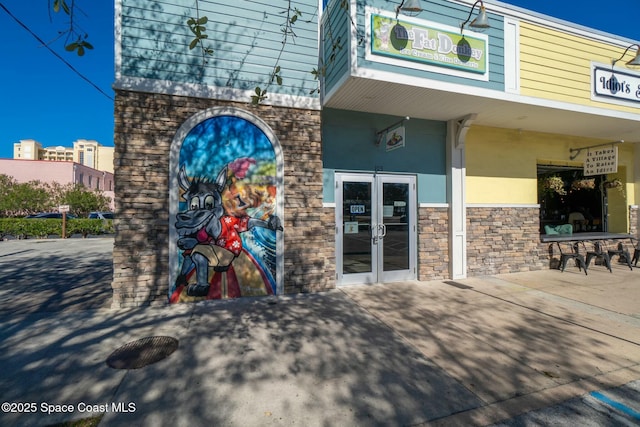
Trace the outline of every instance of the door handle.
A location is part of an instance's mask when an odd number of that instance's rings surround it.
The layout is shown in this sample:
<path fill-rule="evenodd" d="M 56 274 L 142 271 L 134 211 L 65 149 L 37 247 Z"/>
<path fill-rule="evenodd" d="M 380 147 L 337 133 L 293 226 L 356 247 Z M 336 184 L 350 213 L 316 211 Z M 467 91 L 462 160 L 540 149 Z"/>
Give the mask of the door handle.
<path fill-rule="evenodd" d="M 378 234 L 379 239 L 380 238 L 384 238 L 386 236 L 387 230 L 386 225 L 384 224 L 378 224 L 378 229 L 381 230 L 382 230 L 382 234 Z"/>

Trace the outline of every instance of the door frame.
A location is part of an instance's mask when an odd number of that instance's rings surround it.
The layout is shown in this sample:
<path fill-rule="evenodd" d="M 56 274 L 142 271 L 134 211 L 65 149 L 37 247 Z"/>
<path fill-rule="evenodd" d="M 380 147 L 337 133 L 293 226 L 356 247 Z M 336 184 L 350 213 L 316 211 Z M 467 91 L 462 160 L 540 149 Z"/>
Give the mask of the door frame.
<path fill-rule="evenodd" d="M 335 248 L 336 262 L 336 286 L 344 286 L 358 284 L 387 283 L 396 281 L 415 280 L 417 276 L 417 200 L 416 177 L 410 174 L 339 172 L 335 173 L 335 208 L 336 230 Z M 343 193 L 343 182 L 366 182 L 371 183 L 371 222 L 370 226 L 371 236 L 371 272 L 344 274 L 343 267 L 344 224 Z M 409 185 L 408 206 L 406 206 L 408 214 L 408 247 L 409 268 L 405 270 L 385 271 L 383 266 L 384 256 L 384 237 L 377 234 L 380 229 L 377 225 L 383 221 L 383 183 L 401 183 Z"/>

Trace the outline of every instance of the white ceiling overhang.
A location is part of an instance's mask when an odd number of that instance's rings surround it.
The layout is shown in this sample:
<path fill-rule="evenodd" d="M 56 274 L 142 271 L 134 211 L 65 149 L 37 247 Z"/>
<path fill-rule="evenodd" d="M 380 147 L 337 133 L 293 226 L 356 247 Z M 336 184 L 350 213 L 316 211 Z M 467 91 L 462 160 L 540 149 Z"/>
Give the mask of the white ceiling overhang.
<path fill-rule="evenodd" d="M 443 121 L 458 119 L 469 114 L 478 114 L 473 124 L 478 125 L 615 141 L 622 140 L 632 142 L 640 141 L 640 107 L 637 114 L 564 102 L 553 101 L 514 94 L 424 79 L 398 80 L 403 78 L 397 74 L 374 72 L 359 69 L 357 74 L 344 79 L 335 90 L 324 96 L 323 107 L 425 119 Z"/>

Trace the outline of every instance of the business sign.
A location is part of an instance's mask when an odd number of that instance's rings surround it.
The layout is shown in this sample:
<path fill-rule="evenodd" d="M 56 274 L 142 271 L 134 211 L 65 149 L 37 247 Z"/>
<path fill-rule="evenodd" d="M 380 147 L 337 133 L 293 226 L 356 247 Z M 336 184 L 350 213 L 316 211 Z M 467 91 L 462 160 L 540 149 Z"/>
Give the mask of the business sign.
<path fill-rule="evenodd" d="M 610 147 L 589 149 L 584 163 L 584 175 L 587 176 L 600 175 L 613 173 L 617 173 L 618 167 L 618 147 L 614 146 Z"/>
<path fill-rule="evenodd" d="M 476 74 L 486 74 L 488 69 L 487 52 L 487 38 L 480 38 L 442 27 L 422 25 L 370 12 L 370 49 L 373 56 L 377 55 L 422 64 L 454 69 Z"/>
<path fill-rule="evenodd" d="M 385 139 L 385 143 L 386 151 L 391 151 L 396 149 L 405 147 L 405 126 L 400 126 L 386 132 Z"/>
<path fill-rule="evenodd" d="M 355 221 L 345 221 L 344 224 L 344 234 L 358 234 L 359 232 L 359 222 Z"/>
<path fill-rule="evenodd" d="M 351 205 L 350 206 L 350 214 L 364 214 L 365 212 L 365 205 L 359 204 L 353 204 Z"/>
<path fill-rule="evenodd" d="M 640 103 L 640 75 L 616 70 L 614 72 L 611 67 L 604 67 L 593 65 L 593 77 L 592 86 L 595 97 L 601 97 L 623 101 L 630 101 Z"/>

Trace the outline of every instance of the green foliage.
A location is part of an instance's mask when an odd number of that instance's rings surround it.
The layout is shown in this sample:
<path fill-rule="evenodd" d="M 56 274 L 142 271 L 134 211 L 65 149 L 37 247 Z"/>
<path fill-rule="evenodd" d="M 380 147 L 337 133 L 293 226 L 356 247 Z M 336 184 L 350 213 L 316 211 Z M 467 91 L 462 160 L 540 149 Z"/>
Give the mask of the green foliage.
<path fill-rule="evenodd" d="M 28 219 L 20 218 L 0 218 L 0 240 L 7 236 L 12 236 L 16 238 L 25 238 L 29 234 L 28 229 Z"/>
<path fill-rule="evenodd" d="M 113 220 L 105 220 L 81 218 L 83 219 L 74 219 L 67 222 L 67 237 L 76 234 L 80 234 L 84 237 L 91 235 L 109 234 L 114 233 Z"/>
<path fill-rule="evenodd" d="M 88 36 L 86 33 L 80 32 L 75 20 L 76 9 L 75 0 L 71 0 L 70 4 L 63 0 L 53 0 L 53 3 L 49 0 L 49 4 L 52 10 L 56 13 L 64 12 L 69 18 L 68 29 L 60 32 L 60 35 L 66 35 L 65 46 L 65 50 L 69 52 L 76 52 L 78 56 L 84 56 L 87 50 L 93 50 L 93 45 L 87 41 Z M 75 41 L 69 41 L 75 37 Z"/>
<path fill-rule="evenodd" d="M 8 236 L 20 239 L 24 239 L 29 237 L 42 238 L 46 238 L 50 236 L 57 236 L 62 237 L 62 219 L 19 218 L 0 218 L 0 240 Z M 81 218 L 83 219 L 67 219 L 65 229 L 67 237 L 80 234 L 84 237 L 91 235 L 114 234 L 113 220 L 105 220 Z"/>
<path fill-rule="evenodd" d="M 84 56 L 86 49 L 88 49 L 92 50 L 93 46 L 85 40 L 81 38 L 77 38 L 79 39 L 75 42 L 70 43 L 65 46 L 65 50 L 70 51 L 70 52 L 77 51 L 77 55 L 80 56 Z"/>
<path fill-rule="evenodd" d="M 67 15 L 71 15 L 71 10 L 67 4 L 64 0 L 54 0 L 53 5 L 53 9 L 56 13 L 60 12 L 61 7 Z"/>
<path fill-rule="evenodd" d="M 0 174 L 0 217 L 16 217 L 41 212 L 56 211 L 59 205 L 68 204 L 71 208 L 71 213 L 80 217 L 86 217 L 90 211 L 103 211 L 108 210 L 109 202 L 108 198 L 98 191 L 93 191 L 81 185 L 68 184 L 63 186 L 57 183 L 45 183 L 38 181 L 32 181 L 25 183 L 19 183 L 9 176 Z"/>
<path fill-rule="evenodd" d="M 273 73 L 272 71 L 271 81 L 272 83 L 275 79 L 278 85 L 282 85 L 282 81 L 283 82 L 280 72 L 281 74 L 281 68 L 280 66 L 276 66 L 274 69 Z"/>
<path fill-rule="evenodd" d="M 189 45 L 189 49 L 192 50 L 199 46 L 201 49 L 203 69 L 201 71 L 203 74 L 204 70 L 204 66 L 207 62 L 206 57 L 213 55 L 214 51 L 209 45 L 205 45 L 204 41 L 208 38 L 205 25 L 208 21 L 208 17 L 199 17 L 199 9 L 197 9 L 197 17 L 188 19 L 187 24 L 194 36 Z M 196 6 L 197 8 L 197 1 Z"/>
<path fill-rule="evenodd" d="M 108 210 L 109 203 L 108 198 L 103 195 L 98 191 L 92 191 L 81 185 L 76 185 L 74 186 L 68 186 L 61 196 L 60 204 L 66 205 L 70 205 L 71 209 L 71 213 L 79 217 L 86 217 L 90 211 L 103 211 Z"/>
<path fill-rule="evenodd" d="M 255 95 L 251 96 L 253 105 L 257 105 L 259 104 L 267 98 L 266 93 L 267 93 L 266 89 L 261 89 L 259 86 L 255 88 Z"/>
<path fill-rule="evenodd" d="M 5 175 L 0 175 L 2 183 L 2 189 L 0 192 L 0 216 L 20 216 L 42 211 L 48 211 L 55 207 L 51 198 L 50 187 L 48 184 L 37 181 L 32 181 L 25 183 L 18 183 L 12 178 Z"/>
<path fill-rule="evenodd" d="M 200 43 L 209 37 L 205 33 L 206 29 L 205 25 L 208 21 L 208 17 L 205 16 L 200 18 L 191 18 L 187 20 L 187 24 L 192 33 L 196 36 L 191 42 L 188 49 L 193 50 Z"/>

